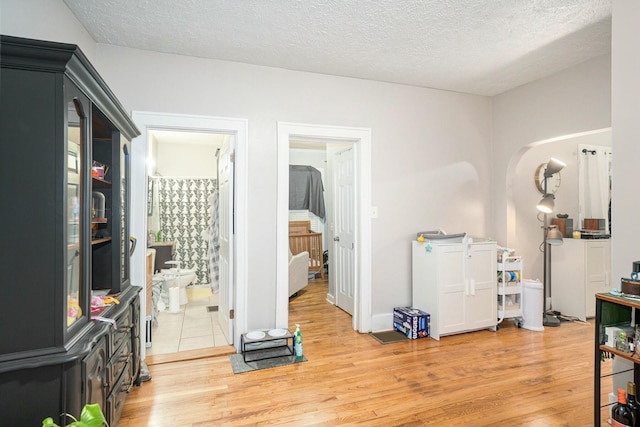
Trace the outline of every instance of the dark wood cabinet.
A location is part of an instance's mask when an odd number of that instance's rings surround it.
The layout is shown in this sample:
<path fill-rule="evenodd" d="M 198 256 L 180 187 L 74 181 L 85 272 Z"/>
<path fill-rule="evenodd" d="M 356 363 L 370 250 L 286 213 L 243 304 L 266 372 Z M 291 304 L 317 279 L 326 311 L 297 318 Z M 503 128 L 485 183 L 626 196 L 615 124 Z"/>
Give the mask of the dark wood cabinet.
<path fill-rule="evenodd" d="M 83 358 L 82 365 L 83 370 L 82 375 L 84 379 L 84 396 L 83 401 L 90 403 L 99 403 L 103 404 L 106 400 L 106 390 L 109 384 L 108 373 L 106 369 L 107 363 L 107 358 L 106 337 L 101 337 L 98 342 L 91 350 L 88 355 Z"/>
<path fill-rule="evenodd" d="M 113 93 L 76 45 L 4 36 L 0 36 L 0 177 L 0 216 L 3 220 L 0 236 L 0 257 L 3 267 L 3 284 L 0 288 L 0 298 L 4 303 L 0 315 L 0 410 L 3 425 L 38 425 L 49 415 L 62 424 L 68 421 L 58 415 L 66 412 L 78 416 L 84 403 L 100 403 L 111 425 L 117 422 L 127 391 L 137 382 L 140 363 L 139 322 L 139 287 L 131 286 L 129 277 L 130 243 L 129 234 L 130 142 L 139 132 Z M 120 304 L 106 308 L 99 315 L 115 322 L 115 326 L 92 318 L 91 295 L 96 290 L 108 291 L 119 299 Z"/>

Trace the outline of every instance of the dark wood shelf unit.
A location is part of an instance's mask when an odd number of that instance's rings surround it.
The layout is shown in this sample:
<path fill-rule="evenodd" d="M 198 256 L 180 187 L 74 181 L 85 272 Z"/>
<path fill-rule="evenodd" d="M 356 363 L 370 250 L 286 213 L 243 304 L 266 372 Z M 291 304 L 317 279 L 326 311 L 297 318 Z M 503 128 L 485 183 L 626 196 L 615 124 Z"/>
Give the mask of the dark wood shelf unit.
<path fill-rule="evenodd" d="M 640 311 L 635 311 L 640 309 L 640 300 L 612 295 L 608 293 L 596 294 L 595 337 L 594 341 L 595 345 L 594 358 L 594 426 L 599 427 L 602 423 L 607 424 L 607 421 L 602 419 L 602 411 L 608 404 L 603 404 L 601 400 L 602 394 L 602 386 L 601 382 L 603 377 L 602 373 L 603 353 L 608 353 L 620 358 L 633 362 L 633 380 L 636 384 L 640 384 L 640 358 L 636 357 L 631 353 L 618 350 L 618 349 L 605 344 L 606 335 L 604 330 L 608 326 L 617 325 L 622 323 L 631 324 L 632 319 L 636 319 L 636 323 L 640 323 Z"/>
<path fill-rule="evenodd" d="M 110 188 L 112 184 L 111 182 L 104 179 L 96 178 L 97 177 L 92 177 L 92 182 L 93 188 Z"/>
<path fill-rule="evenodd" d="M 91 243 L 93 244 L 91 245 L 96 245 L 112 241 L 110 237 L 106 237 L 108 238 L 103 238 L 93 239 Z"/>
<path fill-rule="evenodd" d="M 11 177 L 11 185 L 0 186 L 0 200 L 12 201 L 1 205 L 2 217 L 7 224 L 0 251 L 3 262 L 10 266 L 3 279 L 9 285 L 0 287 L 0 300 L 9 302 L 0 311 L 0 412 L 3 425 L 41 425 L 44 418 L 53 417 L 56 424 L 67 425 L 63 412 L 78 416 L 86 403 L 99 403 L 110 425 L 117 425 L 128 390 L 139 381 L 140 353 L 140 288 L 130 284 L 129 221 L 130 189 L 130 142 L 139 132 L 123 107 L 95 69 L 76 45 L 0 35 L 0 138 L 3 142 L 0 169 L 5 177 Z M 120 304 L 105 308 L 99 315 L 116 322 L 118 329 L 92 318 L 90 302 L 92 290 L 107 289 L 118 296 Z M 105 200 L 104 214 L 94 219 L 93 191 L 101 192 Z M 103 179 L 92 177 L 93 160 L 102 163 L 107 171 Z M 38 165 L 39 174 L 33 174 L 33 165 Z M 37 240 L 24 238 L 36 234 Z"/>

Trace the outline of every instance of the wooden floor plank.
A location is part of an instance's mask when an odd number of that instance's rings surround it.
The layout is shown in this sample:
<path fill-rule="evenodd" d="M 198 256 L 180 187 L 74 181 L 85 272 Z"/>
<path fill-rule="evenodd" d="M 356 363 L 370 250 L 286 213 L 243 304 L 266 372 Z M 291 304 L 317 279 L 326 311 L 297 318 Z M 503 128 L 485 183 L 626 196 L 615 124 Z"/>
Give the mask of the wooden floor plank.
<path fill-rule="evenodd" d="M 368 334 L 360 334 L 351 330 L 351 317 L 326 301 L 327 282 L 312 281 L 309 286 L 290 302 L 290 326 L 301 325 L 307 362 L 298 364 L 234 375 L 227 355 L 194 354 L 185 361 L 179 355 L 159 357 L 149 368 L 153 379 L 132 391 L 127 399 L 119 426 L 189 426 L 284 425 L 309 426 L 358 425 L 387 426 L 391 425 L 564 426 L 592 425 L 593 421 L 593 325 L 570 323 L 536 332 L 519 328 L 505 320 L 497 332 L 487 330 L 441 338 L 440 342 L 427 338 L 382 345 Z"/>

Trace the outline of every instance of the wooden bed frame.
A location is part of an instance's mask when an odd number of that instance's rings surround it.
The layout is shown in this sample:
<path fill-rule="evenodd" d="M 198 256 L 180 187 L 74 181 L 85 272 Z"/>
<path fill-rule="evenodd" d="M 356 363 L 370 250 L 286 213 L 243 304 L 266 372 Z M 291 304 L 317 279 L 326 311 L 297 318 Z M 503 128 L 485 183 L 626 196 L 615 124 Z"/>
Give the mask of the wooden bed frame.
<path fill-rule="evenodd" d="M 325 279 L 324 270 L 322 238 L 322 233 L 314 232 L 310 229 L 310 221 L 289 221 L 289 246 L 292 253 L 294 255 L 305 251 L 309 253 L 309 271 L 314 272 L 319 272 L 322 279 Z"/>

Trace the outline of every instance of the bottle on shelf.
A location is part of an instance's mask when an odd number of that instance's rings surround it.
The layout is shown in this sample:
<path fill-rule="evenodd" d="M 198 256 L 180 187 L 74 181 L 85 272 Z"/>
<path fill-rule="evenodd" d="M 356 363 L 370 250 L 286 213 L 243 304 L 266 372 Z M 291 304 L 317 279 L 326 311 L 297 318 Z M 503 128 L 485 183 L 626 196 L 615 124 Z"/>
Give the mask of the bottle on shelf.
<path fill-rule="evenodd" d="M 634 423 L 634 418 L 631 410 L 627 404 L 626 394 L 624 389 L 620 388 L 618 390 L 618 401 L 616 405 L 612 408 L 611 421 L 612 427 L 633 427 Z"/>
<path fill-rule="evenodd" d="M 632 414 L 633 424 L 631 424 L 635 427 L 640 427 L 640 403 L 636 399 L 636 386 L 634 382 L 630 381 L 627 384 L 627 397 L 626 395 L 627 404 Z"/>
<path fill-rule="evenodd" d="M 296 329 L 294 335 L 294 351 L 296 360 L 301 360 L 303 359 L 303 355 L 302 336 L 300 329 L 299 324 L 296 324 Z"/>

